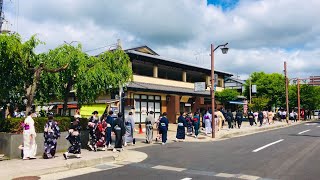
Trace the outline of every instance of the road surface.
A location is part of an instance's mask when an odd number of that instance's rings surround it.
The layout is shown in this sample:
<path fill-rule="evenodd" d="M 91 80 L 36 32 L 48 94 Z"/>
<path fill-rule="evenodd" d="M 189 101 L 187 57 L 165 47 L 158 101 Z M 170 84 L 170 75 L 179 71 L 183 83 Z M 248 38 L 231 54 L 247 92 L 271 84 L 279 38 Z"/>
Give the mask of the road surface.
<path fill-rule="evenodd" d="M 132 180 L 136 179 L 143 180 L 190 180 L 235 179 L 246 179 L 250 180 L 257 179 L 268 179 L 301 180 L 305 179 L 312 180 L 320 179 L 320 122 L 313 122 L 265 132 L 230 139 L 216 142 L 186 143 L 181 142 L 177 143 L 170 143 L 164 146 L 160 145 L 146 147 L 136 150 L 148 153 L 148 157 L 144 162 L 125 165 L 121 167 L 72 177 L 67 179 L 87 180 L 88 179 L 103 179 Z"/>

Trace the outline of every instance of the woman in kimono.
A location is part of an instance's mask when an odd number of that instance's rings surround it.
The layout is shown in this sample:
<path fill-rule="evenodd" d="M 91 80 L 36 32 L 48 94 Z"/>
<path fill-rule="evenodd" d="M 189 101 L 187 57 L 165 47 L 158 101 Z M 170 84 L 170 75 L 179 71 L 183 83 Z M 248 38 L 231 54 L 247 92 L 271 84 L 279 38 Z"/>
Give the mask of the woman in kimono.
<path fill-rule="evenodd" d="M 106 117 L 102 119 L 101 122 L 98 123 L 96 133 L 97 140 L 96 145 L 97 148 L 103 148 L 100 150 L 105 151 L 105 145 L 106 141 L 105 138 L 106 138 L 105 134 L 107 126 L 106 120 L 105 119 Z"/>
<path fill-rule="evenodd" d="M 268 113 L 267 116 L 268 114 L 268 119 L 269 125 L 272 124 L 274 124 L 273 117 L 274 119 L 274 115 L 272 111 L 270 109 Z"/>
<path fill-rule="evenodd" d="M 57 123 L 53 120 L 53 113 L 48 113 L 48 121 L 44 127 L 44 152 L 43 157 L 44 159 L 48 159 L 54 157 L 55 155 L 57 144 L 57 140 L 60 136 L 60 130 Z"/>
<path fill-rule="evenodd" d="M 93 151 L 96 151 L 97 149 L 96 142 L 97 144 L 97 139 L 96 134 L 97 126 L 99 121 L 98 116 L 98 112 L 96 111 L 95 110 L 92 114 L 94 115 L 89 118 L 88 126 L 90 138 L 88 144 L 89 148 Z"/>
<path fill-rule="evenodd" d="M 180 115 L 178 119 L 178 123 L 177 130 L 176 139 L 177 143 L 179 141 L 184 141 L 185 139 L 185 128 L 187 125 L 186 121 L 184 117 L 185 113 L 184 112 L 180 112 Z"/>
<path fill-rule="evenodd" d="M 192 118 L 192 113 L 188 113 L 186 117 L 187 129 L 187 135 L 191 136 L 193 133 L 193 127 L 192 123 L 193 125 Z"/>
<path fill-rule="evenodd" d="M 69 140 L 69 141 L 71 145 L 68 149 L 68 151 L 63 154 L 63 155 L 66 160 L 68 159 L 68 155 L 69 153 L 76 154 L 76 157 L 79 158 L 80 158 L 81 152 L 81 141 L 80 137 L 81 133 L 80 134 L 81 128 L 79 121 L 80 120 L 79 117 L 76 117 L 74 121 L 72 123 L 69 128 L 69 134 L 66 139 Z"/>
<path fill-rule="evenodd" d="M 204 116 L 205 131 L 205 133 L 206 135 L 211 134 L 212 130 L 212 116 L 209 112 L 208 110 L 207 112 Z"/>
<path fill-rule="evenodd" d="M 200 116 L 198 112 L 195 112 L 194 115 L 193 120 L 193 124 L 195 131 L 195 136 L 193 137 L 197 138 L 199 133 L 200 123 Z"/>
<path fill-rule="evenodd" d="M 156 126 L 157 132 L 156 143 L 159 139 L 160 142 L 162 136 L 159 127 L 160 129 L 160 121 L 162 117 L 161 115 L 160 115 L 156 122 Z"/>
<path fill-rule="evenodd" d="M 153 126 L 155 122 L 154 114 L 153 110 L 152 112 L 151 110 L 146 118 L 145 122 L 146 126 L 146 143 L 150 143 L 148 144 L 152 143 L 153 137 Z"/>
<path fill-rule="evenodd" d="M 133 136 L 133 133 L 135 124 L 133 116 L 133 113 L 131 112 L 129 112 L 129 116 L 126 118 L 124 124 L 125 122 L 125 132 L 126 130 L 124 137 L 124 146 L 127 146 L 127 143 L 132 143 L 133 146 L 135 144 L 135 140 Z"/>
<path fill-rule="evenodd" d="M 36 134 L 35 130 L 34 121 L 32 118 L 32 117 L 34 113 L 33 111 L 30 111 L 28 114 L 27 118 L 24 120 L 23 131 L 23 160 L 33 159 L 37 159 L 36 158 L 37 145 L 35 141 Z"/>
<path fill-rule="evenodd" d="M 162 117 L 159 122 L 159 129 L 162 135 L 162 145 L 165 145 L 167 140 L 167 135 L 168 127 L 169 123 L 167 118 L 167 114 L 168 113 L 164 112 Z"/>
<path fill-rule="evenodd" d="M 122 146 L 123 142 L 122 136 L 123 137 L 126 131 L 124 125 L 124 123 L 122 119 L 123 114 L 122 113 L 118 113 L 118 116 L 116 120 L 114 120 L 113 124 L 112 129 L 116 137 L 115 141 L 115 145 L 113 151 L 116 152 L 117 150 L 121 151 L 123 150 Z"/>

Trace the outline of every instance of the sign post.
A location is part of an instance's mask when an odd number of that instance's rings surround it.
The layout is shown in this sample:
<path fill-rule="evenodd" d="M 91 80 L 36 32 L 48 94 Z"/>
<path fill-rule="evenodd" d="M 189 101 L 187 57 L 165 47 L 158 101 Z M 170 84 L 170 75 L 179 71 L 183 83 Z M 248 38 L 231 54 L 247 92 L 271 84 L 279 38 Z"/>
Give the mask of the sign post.
<path fill-rule="evenodd" d="M 194 85 L 194 91 L 197 92 L 201 92 L 206 91 L 206 83 L 204 82 L 195 82 Z"/>

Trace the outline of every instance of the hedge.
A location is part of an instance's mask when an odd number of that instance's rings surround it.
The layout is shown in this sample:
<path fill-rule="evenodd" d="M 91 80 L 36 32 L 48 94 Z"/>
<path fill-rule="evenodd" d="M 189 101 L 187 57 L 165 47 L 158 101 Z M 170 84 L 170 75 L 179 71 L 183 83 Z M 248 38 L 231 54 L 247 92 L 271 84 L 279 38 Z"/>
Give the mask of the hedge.
<path fill-rule="evenodd" d="M 15 133 L 19 134 L 23 132 L 23 129 L 21 125 L 24 121 L 24 118 L 11 118 L 7 119 L 0 119 L 0 132 Z M 69 129 L 70 123 L 75 119 L 72 117 L 56 117 L 53 119 L 57 122 L 61 132 L 66 131 Z M 35 128 L 37 133 L 43 133 L 45 124 L 48 120 L 48 118 L 44 117 L 36 117 L 38 118 L 33 118 L 35 122 Z M 88 119 L 84 118 L 80 119 L 80 121 L 82 128 L 82 129 L 86 129 L 88 123 Z"/>

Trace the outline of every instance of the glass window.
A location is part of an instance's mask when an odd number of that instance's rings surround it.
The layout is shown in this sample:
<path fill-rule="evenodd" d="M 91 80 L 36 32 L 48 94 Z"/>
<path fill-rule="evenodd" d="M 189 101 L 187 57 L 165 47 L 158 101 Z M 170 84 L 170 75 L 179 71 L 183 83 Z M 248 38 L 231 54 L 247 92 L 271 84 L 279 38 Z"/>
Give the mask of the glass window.
<path fill-rule="evenodd" d="M 140 123 L 140 112 L 136 112 L 134 116 L 134 119 L 135 123 Z"/>
<path fill-rule="evenodd" d="M 147 96 L 145 95 L 141 95 L 141 99 L 147 99 Z"/>
<path fill-rule="evenodd" d="M 134 95 L 134 99 L 140 99 L 140 95 Z"/>
<path fill-rule="evenodd" d="M 155 102 L 155 110 L 153 111 L 158 112 L 160 113 L 161 111 L 160 102 Z"/>
<path fill-rule="evenodd" d="M 135 100 L 134 103 L 135 110 L 136 112 L 140 112 L 140 101 L 139 100 Z"/>
<path fill-rule="evenodd" d="M 150 100 L 154 100 L 154 96 L 148 96 L 149 101 Z"/>
<path fill-rule="evenodd" d="M 155 113 L 155 120 L 158 120 L 160 115 L 160 113 Z"/>
<path fill-rule="evenodd" d="M 155 100 L 161 100 L 161 97 L 159 96 L 155 96 Z"/>
<path fill-rule="evenodd" d="M 141 113 L 143 114 L 147 114 L 148 109 L 147 108 L 147 102 L 141 102 Z"/>
<path fill-rule="evenodd" d="M 154 108 L 154 102 L 148 102 L 148 112 L 153 111 L 154 112 L 155 111 Z"/>
<path fill-rule="evenodd" d="M 148 114 L 141 114 L 141 122 L 144 123 L 146 119 L 147 115 Z"/>

